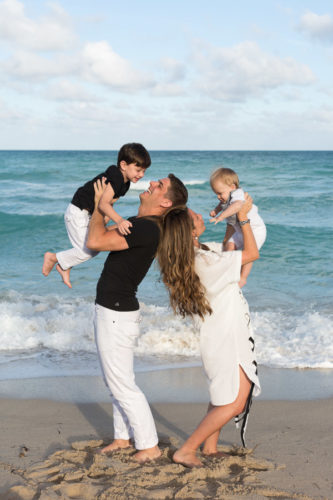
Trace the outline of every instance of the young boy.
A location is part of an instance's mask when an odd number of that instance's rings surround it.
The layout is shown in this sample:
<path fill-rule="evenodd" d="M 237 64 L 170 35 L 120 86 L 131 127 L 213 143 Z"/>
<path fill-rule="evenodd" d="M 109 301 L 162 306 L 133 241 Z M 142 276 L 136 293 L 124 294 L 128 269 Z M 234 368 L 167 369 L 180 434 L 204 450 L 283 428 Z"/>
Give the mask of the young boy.
<path fill-rule="evenodd" d="M 244 191 L 239 186 L 239 180 L 237 174 L 232 170 L 228 168 L 219 168 L 211 175 L 210 182 L 213 191 L 216 193 L 219 203 L 210 213 L 211 218 L 210 222 L 217 223 L 225 219 L 227 223 L 226 232 L 223 241 L 223 250 L 228 251 L 243 249 L 243 239 L 240 224 L 250 223 L 259 250 L 266 239 L 266 227 L 261 217 L 259 216 L 257 207 L 254 204 L 248 215 L 250 219 L 238 223 L 237 214 L 244 202 Z M 246 283 L 252 267 L 252 262 L 242 266 L 241 275 L 239 286 L 243 287 Z M 221 211 L 222 213 L 218 216 Z"/>
<path fill-rule="evenodd" d="M 86 246 L 89 222 L 94 208 L 94 182 L 105 177 L 107 186 L 99 203 L 99 208 L 105 216 L 105 221 L 112 220 L 121 234 L 125 235 L 130 233 L 131 222 L 122 218 L 114 209 L 112 205 L 120 196 L 124 196 L 130 187 L 130 182 L 136 182 L 144 176 L 146 170 L 151 164 L 150 154 L 140 143 L 130 143 L 122 146 L 118 153 L 117 166 L 112 165 L 104 172 L 82 186 L 76 191 L 65 213 L 65 223 L 68 235 L 73 247 L 68 250 L 55 253 L 45 252 L 42 273 L 47 277 L 56 263 L 56 268 L 66 285 L 71 289 L 70 276 L 70 271 L 72 267 L 93 257 L 99 253 L 90 250 Z"/>

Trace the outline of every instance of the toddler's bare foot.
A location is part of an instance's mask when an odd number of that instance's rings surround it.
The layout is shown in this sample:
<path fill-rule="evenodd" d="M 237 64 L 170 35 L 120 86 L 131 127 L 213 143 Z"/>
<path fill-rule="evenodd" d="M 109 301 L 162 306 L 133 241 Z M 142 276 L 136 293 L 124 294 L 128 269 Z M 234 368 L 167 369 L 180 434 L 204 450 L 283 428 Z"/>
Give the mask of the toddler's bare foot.
<path fill-rule="evenodd" d="M 59 273 L 61 276 L 64 283 L 65 284 L 70 288 L 72 288 L 72 286 L 70 282 L 70 268 L 66 270 L 63 270 L 59 264 L 57 264 L 56 269 Z"/>
<path fill-rule="evenodd" d="M 128 448 L 132 446 L 130 440 L 116 439 L 111 443 L 111 444 L 99 450 L 99 453 L 103 455 L 107 454 L 120 449 L 124 449 Z"/>
<path fill-rule="evenodd" d="M 241 288 L 246 285 L 247 281 L 246 278 L 242 278 L 241 276 L 241 278 L 238 284 L 239 284 L 240 289 Z"/>
<path fill-rule="evenodd" d="M 145 463 L 145 462 L 154 460 L 160 457 L 161 456 L 161 452 L 158 446 L 154 446 L 154 447 L 138 451 L 134 456 L 133 459 L 140 463 Z"/>
<path fill-rule="evenodd" d="M 56 254 L 51 252 L 46 252 L 44 255 L 43 267 L 42 268 L 42 273 L 44 276 L 48 276 L 49 272 L 50 273 L 54 266 L 57 262 Z"/>
<path fill-rule="evenodd" d="M 203 467 L 203 465 L 196 455 L 195 451 L 189 451 L 187 452 L 180 449 L 175 452 L 173 456 L 173 460 L 174 462 L 182 465 L 189 468 L 198 468 Z"/>

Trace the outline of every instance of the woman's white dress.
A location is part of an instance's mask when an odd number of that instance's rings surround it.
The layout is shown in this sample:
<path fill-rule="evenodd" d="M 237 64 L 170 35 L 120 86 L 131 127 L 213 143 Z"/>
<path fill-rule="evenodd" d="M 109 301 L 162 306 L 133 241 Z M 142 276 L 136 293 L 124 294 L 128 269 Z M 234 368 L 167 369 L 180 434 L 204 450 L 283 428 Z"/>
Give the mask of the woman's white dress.
<path fill-rule="evenodd" d="M 239 390 L 239 367 L 240 365 L 252 383 L 252 388 L 243 417 L 239 421 L 243 418 L 242 433 L 243 445 L 247 418 L 251 403 L 252 395 L 257 396 L 261 392 L 254 349 L 254 338 L 248 305 L 238 285 L 240 278 L 242 251 L 222 252 L 221 243 L 205 243 L 210 250 L 196 249 L 195 268 L 201 282 L 206 290 L 206 295 L 213 311 L 212 315 L 206 315 L 200 326 L 200 345 L 202 361 L 209 383 L 210 401 L 212 405 L 217 406 L 229 404 L 236 400 Z"/>

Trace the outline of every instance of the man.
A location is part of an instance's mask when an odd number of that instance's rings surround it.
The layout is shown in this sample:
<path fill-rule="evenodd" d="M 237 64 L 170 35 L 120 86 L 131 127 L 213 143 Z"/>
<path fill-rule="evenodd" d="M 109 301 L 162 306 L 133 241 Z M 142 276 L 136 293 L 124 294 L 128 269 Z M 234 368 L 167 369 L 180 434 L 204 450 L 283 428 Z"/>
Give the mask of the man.
<path fill-rule="evenodd" d="M 132 225 L 130 235 L 121 235 L 116 228 L 105 228 L 103 216 L 97 209 L 104 187 L 102 182 L 96 183 L 95 209 L 90 222 L 87 247 L 96 251 L 110 251 L 97 286 L 95 321 L 95 334 L 97 347 L 104 378 L 110 390 L 113 405 L 114 441 L 100 452 L 107 453 L 117 449 L 131 446 L 130 439 L 133 438 L 137 452 L 133 457 L 139 462 L 156 459 L 161 455 L 158 445 L 158 439 L 152 414 L 146 398 L 135 382 L 133 367 L 133 353 L 136 340 L 139 334 L 139 305 L 136 295 L 137 287 L 146 274 L 154 258 L 159 243 L 160 233 L 157 219 L 173 206 L 186 204 L 188 195 L 185 187 L 181 181 L 171 173 L 167 178 L 150 182 L 149 188 L 140 195 L 140 204 L 137 216 L 129 218 Z"/>

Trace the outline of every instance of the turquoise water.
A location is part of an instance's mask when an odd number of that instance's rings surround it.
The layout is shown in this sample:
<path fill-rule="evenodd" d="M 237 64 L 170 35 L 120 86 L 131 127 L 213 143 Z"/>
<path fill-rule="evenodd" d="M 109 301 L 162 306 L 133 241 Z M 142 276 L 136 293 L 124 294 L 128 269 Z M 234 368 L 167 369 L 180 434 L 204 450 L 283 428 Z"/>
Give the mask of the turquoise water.
<path fill-rule="evenodd" d="M 333 237 L 332 198 L 333 152 L 316 152 L 152 151 L 152 164 L 143 180 L 116 204 L 116 209 L 125 217 L 135 214 L 138 206 L 138 194 L 148 186 L 148 180 L 162 178 L 172 171 L 184 181 L 189 191 L 189 206 L 204 215 L 207 229 L 201 240 L 223 240 L 225 225 L 209 225 L 209 212 L 217 203 L 209 184 L 209 174 L 218 166 L 222 165 L 232 168 L 238 173 L 242 188 L 250 192 L 267 226 L 268 235 L 259 260 L 255 263 L 244 292 L 249 302 L 256 332 L 259 362 L 271 366 L 294 367 L 333 367 L 333 337 L 332 304 L 333 276 L 330 260 Z M 116 161 L 116 152 L 100 151 L 1 151 L 0 156 L 0 226 L 1 230 L 0 309 L 1 328 L 0 377 L 14 377 L 22 372 L 22 366 L 36 374 L 41 367 L 49 373 L 60 370 L 62 374 L 80 370 L 85 373 L 96 369 L 96 362 L 92 334 L 93 303 L 96 284 L 107 254 L 101 254 L 89 262 L 76 267 L 72 272 L 73 290 L 65 288 L 55 270 L 47 279 L 41 275 L 43 252 L 67 249 L 68 240 L 62 216 L 76 188 Z M 194 363 L 198 358 L 198 338 L 190 323 L 174 317 L 167 307 L 167 297 L 156 268 L 152 268 L 139 290 L 139 298 L 143 308 L 143 332 L 137 351 L 141 363 Z"/>

